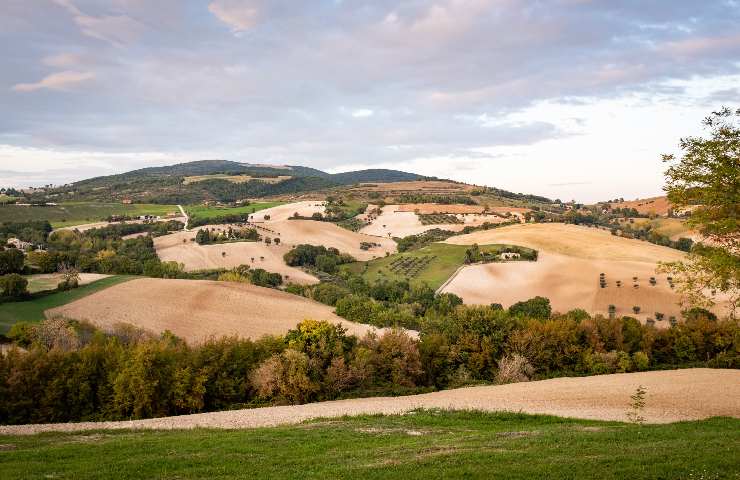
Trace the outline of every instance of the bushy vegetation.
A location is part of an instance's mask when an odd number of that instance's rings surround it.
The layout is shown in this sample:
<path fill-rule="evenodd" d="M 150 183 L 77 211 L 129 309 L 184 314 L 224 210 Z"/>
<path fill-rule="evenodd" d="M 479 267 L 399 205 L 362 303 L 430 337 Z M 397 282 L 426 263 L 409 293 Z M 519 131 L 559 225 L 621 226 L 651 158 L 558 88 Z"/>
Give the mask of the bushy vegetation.
<path fill-rule="evenodd" d="M 259 286 L 271 288 L 276 288 L 283 284 L 283 278 L 280 274 L 267 271 L 261 268 L 253 269 L 246 265 L 241 265 L 231 270 L 220 274 L 218 278 L 219 281 L 227 281 L 249 283 Z"/>
<path fill-rule="evenodd" d="M 339 265 L 354 262 L 354 258 L 346 254 L 341 254 L 337 248 L 327 248 L 323 246 L 317 246 L 305 244 L 300 244 L 284 255 L 284 259 L 287 265 L 292 266 L 301 266 L 306 268 L 313 269 L 330 274 L 336 273 Z"/>
<path fill-rule="evenodd" d="M 260 241 L 262 237 L 259 234 L 255 228 L 246 227 L 242 228 L 234 228 L 230 227 L 222 231 L 214 229 L 203 228 L 198 231 L 195 238 L 196 242 L 201 245 L 246 241 Z"/>
<path fill-rule="evenodd" d="M 48 238 L 46 251 L 36 251 L 28 254 L 27 262 L 34 269 L 43 273 L 55 273 L 61 265 L 69 265 L 81 272 L 140 275 L 164 278 L 180 278 L 185 275 L 181 264 L 174 262 L 161 262 L 154 248 L 152 237 L 146 236 L 123 240 L 122 234 L 127 232 L 129 228 L 138 229 L 150 229 L 155 232 L 162 228 L 162 224 L 143 224 L 143 226 L 117 225 L 82 232 L 65 230 L 55 232 Z M 173 226 L 181 226 L 180 222 L 171 222 Z"/>
<path fill-rule="evenodd" d="M 24 253 L 15 248 L 8 248 L 4 250 L 0 249 L 0 275 L 4 275 L 12 273 L 21 273 L 24 268 Z"/>
<path fill-rule="evenodd" d="M 26 242 L 37 244 L 43 244 L 52 230 L 51 224 L 46 220 L 28 220 L 30 221 L 6 222 L 0 223 L 0 245 L 4 245 L 8 239 L 14 237 Z"/>
<path fill-rule="evenodd" d="M 127 326 L 120 326 L 107 335 L 86 324 L 53 319 L 37 325 L 17 325 L 10 334 L 30 350 L 26 353 L 14 351 L 0 357 L 0 423 L 63 422 L 77 420 L 145 418 L 274 403 L 296 403 L 335 398 L 354 392 L 379 390 L 389 392 L 405 388 L 414 389 L 421 376 L 421 363 L 415 342 L 403 334 L 395 332 L 378 337 L 370 336 L 360 339 L 347 335 L 341 327 L 322 322 L 305 321 L 284 337 L 268 337 L 255 341 L 232 338 L 212 339 L 199 346 L 189 346 L 169 333 L 156 337 Z"/>
<path fill-rule="evenodd" d="M 327 285 L 314 287 L 314 296 L 333 297 L 339 314 L 369 318 L 382 309 L 392 316 L 389 305 L 414 305 L 425 313 L 417 318 L 422 335 L 418 341 L 399 331 L 359 339 L 346 334 L 342 327 L 308 320 L 282 337 L 268 337 L 255 341 L 232 338 L 212 339 L 199 346 L 189 346 L 167 332 L 156 337 L 122 325 L 106 335 L 85 324 L 55 318 L 36 325 L 16 324 L 8 335 L 29 352 L 11 351 L 0 358 L 0 423 L 54 422 L 152 417 L 275 403 L 299 403 L 361 395 L 404 393 L 459 386 L 477 382 L 507 382 L 567 375 L 599 374 L 685 366 L 740 367 L 740 327 L 736 321 L 716 321 L 704 317 L 690 318 L 666 330 L 642 325 L 633 318 L 584 317 L 580 314 L 537 318 L 499 308 L 462 306 L 455 296 L 389 284 L 372 287 L 366 296 L 337 291 Z"/>

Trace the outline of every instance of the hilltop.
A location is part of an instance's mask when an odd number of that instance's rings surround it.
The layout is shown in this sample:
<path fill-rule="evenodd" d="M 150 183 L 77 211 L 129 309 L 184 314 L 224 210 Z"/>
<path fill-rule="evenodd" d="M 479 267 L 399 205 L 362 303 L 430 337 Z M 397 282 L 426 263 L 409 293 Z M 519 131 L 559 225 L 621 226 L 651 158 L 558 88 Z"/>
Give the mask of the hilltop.
<path fill-rule="evenodd" d="M 167 166 L 145 168 L 114 175 L 97 177 L 50 189 L 41 189 L 32 194 L 32 199 L 62 201 L 100 201 L 168 204 L 185 203 L 197 203 L 205 201 L 232 202 L 242 199 L 292 194 L 355 184 L 359 182 L 389 182 L 422 180 L 428 178 L 420 175 L 396 170 L 373 169 L 331 174 L 311 167 L 286 165 L 261 165 L 222 160 L 203 160 Z"/>

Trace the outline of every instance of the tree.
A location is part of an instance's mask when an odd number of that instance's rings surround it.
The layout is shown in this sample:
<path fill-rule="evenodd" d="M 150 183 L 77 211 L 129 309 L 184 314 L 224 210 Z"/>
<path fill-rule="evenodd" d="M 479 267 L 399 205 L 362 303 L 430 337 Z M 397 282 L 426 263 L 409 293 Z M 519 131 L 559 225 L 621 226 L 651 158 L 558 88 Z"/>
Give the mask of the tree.
<path fill-rule="evenodd" d="M 718 294 L 728 298 L 730 306 L 730 315 L 734 317 L 740 304 L 740 110 L 723 109 L 708 116 L 703 122 L 710 134 L 709 138 L 697 137 L 682 138 L 679 145 L 683 153 L 679 160 L 672 155 L 663 155 L 663 161 L 670 164 L 666 174 L 665 190 L 669 199 L 677 209 L 692 209 L 687 221 L 690 227 L 697 228 L 708 240 L 693 247 L 686 261 L 661 264 L 661 271 L 673 274 L 686 303 L 692 305 L 710 307 Z"/>
<path fill-rule="evenodd" d="M 14 248 L 10 248 L 0 252 L 0 275 L 3 275 L 13 273 L 21 273 L 24 266 L 24 254 L 19 250 Z"/>
<path fill-rule="evenodd" d="M 539 296 L 538 296 L 531 299 L 513 304 L 509 309 L 509 313 L 513 316 L 517 316 L 541 319 L 548 319 L 551 314 L 551 307 L 549 299 Z"/>
<path fill-rule="evenodd" d="M 19 298 L 28 293 L 27 289 L 28 281 L 20 275 L 15 273 L 11 273 L 0 277 L 0 291 L 4 297 Z"/>

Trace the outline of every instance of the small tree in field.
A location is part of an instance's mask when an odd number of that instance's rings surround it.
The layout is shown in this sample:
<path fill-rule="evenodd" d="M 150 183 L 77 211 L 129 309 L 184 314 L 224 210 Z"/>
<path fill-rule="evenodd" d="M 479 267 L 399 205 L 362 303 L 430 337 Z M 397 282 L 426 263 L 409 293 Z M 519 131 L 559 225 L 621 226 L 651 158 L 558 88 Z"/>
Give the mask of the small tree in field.
<path fill-rule="evenodd" d="M 634 314 L 639 314 L 641 309 L 639 306 L 633 306 L 632 309 Z"/>
<path fill-rule="evenodd" d="M 626 415 L 630 422 L 641 425 L 645 422 L 643 413 L 646 403 L 645 401 L 647 390 L 641 385 L 637 387 L 635 393 L 631 396 L 630 409 Z"/>

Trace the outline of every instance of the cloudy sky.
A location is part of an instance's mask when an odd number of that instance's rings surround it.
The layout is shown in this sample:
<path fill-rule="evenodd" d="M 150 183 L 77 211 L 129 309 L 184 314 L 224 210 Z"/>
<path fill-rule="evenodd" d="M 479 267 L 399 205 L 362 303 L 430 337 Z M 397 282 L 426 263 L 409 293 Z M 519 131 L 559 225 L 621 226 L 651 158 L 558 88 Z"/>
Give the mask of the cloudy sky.
<path fill-rule="evenodd" d="M 591 200 L 660 194 L 662 181 L 661 153 L 675 152 L 680 137 L 701 133 L 700 119 L 722 105 L 740 107 L 740 3 L 736 0 L 538 0 L 440 0 L 434 1 L 344 0 L 301 1 L 239 0 L 0 0 L 0 186 L 57 183 L 148 166 L 215 158 L 257 163 L 300 164 L 333 171 L 388 167 L 565 199 Z"/>

